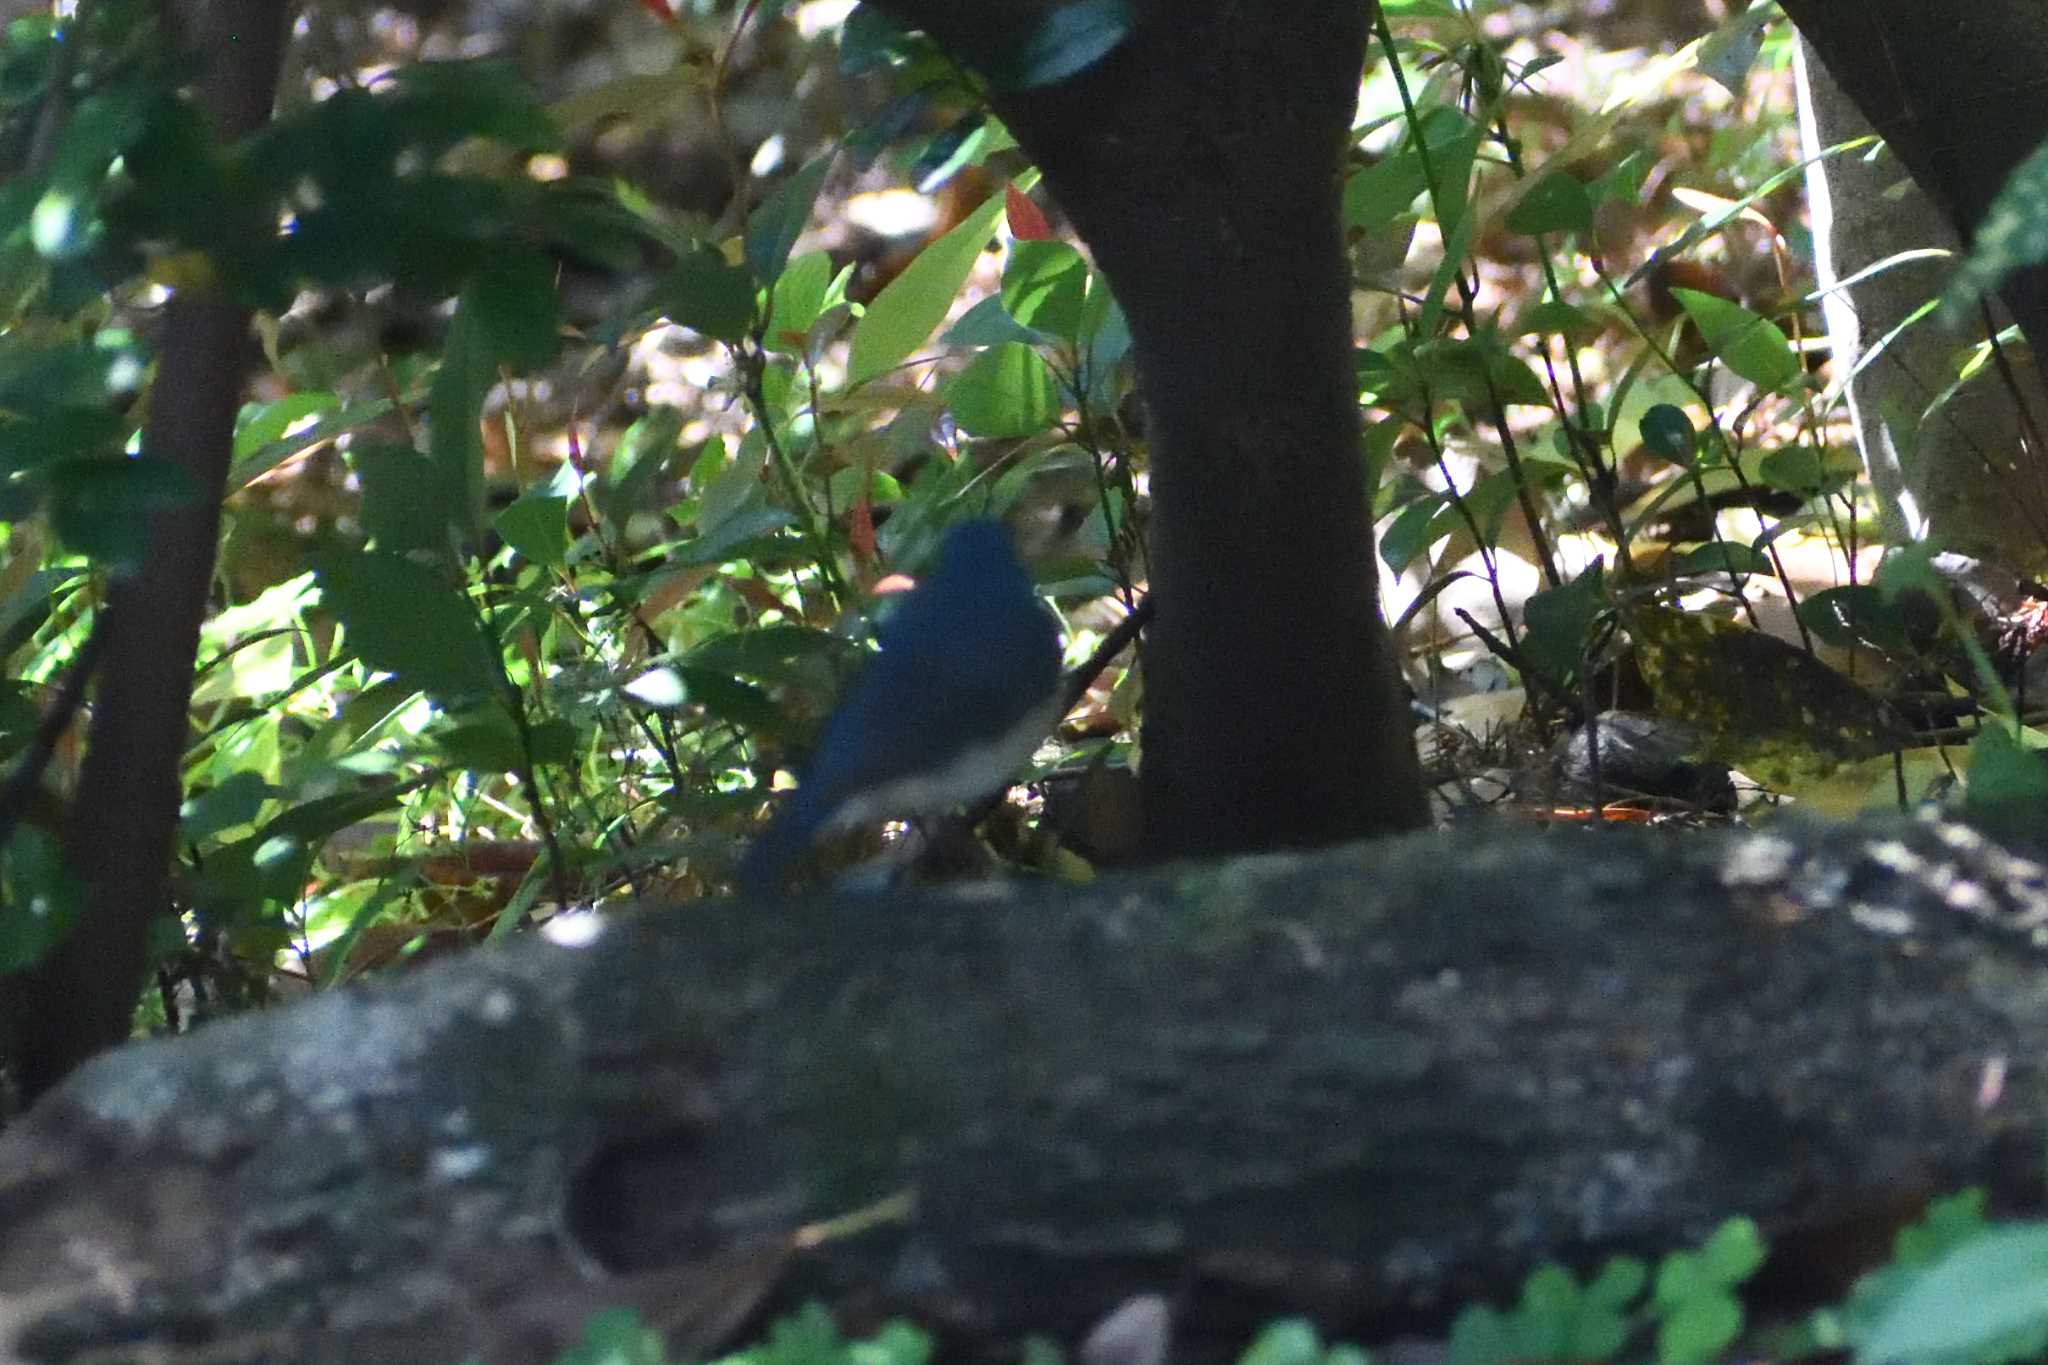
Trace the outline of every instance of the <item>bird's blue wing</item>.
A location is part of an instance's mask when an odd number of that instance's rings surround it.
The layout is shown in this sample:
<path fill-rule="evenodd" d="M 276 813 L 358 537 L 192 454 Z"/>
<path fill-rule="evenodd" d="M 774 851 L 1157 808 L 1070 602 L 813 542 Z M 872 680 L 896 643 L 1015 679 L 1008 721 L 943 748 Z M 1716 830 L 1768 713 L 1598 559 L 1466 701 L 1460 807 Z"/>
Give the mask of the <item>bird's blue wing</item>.
<path fill-rule="evenodd" d="M 1002 528 L 991 522 L 967 522 L 949 531 L 937 573 L 907 596 L 877 630 L 884 648 L 866 664 L 829 722 L 799 788 L 749 853 L 741 872 L 742 885 L 754 890 L 769 889 L 845 806 L 859 794 L 948 768 L 965 753 L 992 745 L 1042 712 L 1059 685 L 1058 628 L 1039 601 Z"/>

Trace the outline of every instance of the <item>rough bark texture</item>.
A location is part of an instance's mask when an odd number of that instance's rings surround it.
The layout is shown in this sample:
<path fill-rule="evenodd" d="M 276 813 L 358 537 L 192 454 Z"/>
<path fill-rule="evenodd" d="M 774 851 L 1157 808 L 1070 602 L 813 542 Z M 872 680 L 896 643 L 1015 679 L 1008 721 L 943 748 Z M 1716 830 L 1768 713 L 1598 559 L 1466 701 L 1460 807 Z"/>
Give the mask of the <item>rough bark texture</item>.
<path fill-rule="evenodd" d="M 84 908 L 71 935 L 26 976 L 9 1049 L 25 1094 L 38 1095 L 92 1053 L 126 1039 L 145 969 L 148 925 L 169 909 L 169 870 L 181 794 L 179 770 L 187 743 L 192 675 L 215 562 L 220 508 L 246 366 L 250 310 L 222 299 L 182 295 L 169 306 L 143 439 L 143 452 L 188 474 L 198 497 L 153 519 L 149 549 L 136 569 L 115 579 L 108 592 L 105 649 L 75 811 L 74 865 L 84 884 Z M 197 97 L 220 139 L 235 139 L 261 126 L 270 113 L 285 32 L 282 0 L 192 0 L 176 8 L 206 65 Z"/>
<path fill-rule="evenodd" d="M 1783 8 L 1835 79 L 1883 136 L 1919 185 L 1941 206 L 1967 241 L 2012 169 L 2048 137 L 2048 13 L 2038 0 L 1984 0 L 1966 5 L 1930 4 L 1923 0 L 1870 0 L 1849 5 L 1832 0 L 1785 0 Z M 2048 363 L 2048 266 L 2016 272 L 2000 293 L 2032 345 L 2037 369 Z"/>
<path fill-rule="evenodd" d="M 557 926 L 558 935 L 95 1060 L 0 1137 L 0 1360 L 92 1362 L 547 1360 L 593 1307 L 620 1301 L 681 1314 L 684 1334 L 702 1346 L 786 1272 L 790 1227 L 914 1193 L 915 1214 L 795 1254 L 789 1293 L 826 1288 L 841 1305 L 918 1308 L 988 1344 L 1021 1331 L 1073 1329 L 1138 1288 L 1185 1295 L 1188 1359 L 1209 1360 L 1256 1316 L 1302 1310 L 1369 1339 L 1508 1287 L 1542 1258 L 1671 1246 L 1743 1211 L 1775 1235 L 1974 1178 L 2031 1198 L 2048 1111 L 2048 994 L 2040 990 L 2048 874 L 1955 826 L 1673 838 L 1637 832 L 1545 836 L 1499 828 L 1300 856 L 1181 868 L 1088 889 L 1011 887 L 899 903 L 699 904 Z"/>
<path fill-rule="evenodd" d="M 1233 0 L 1140 0 L 1138 25 L 1122 46 L 1080 76 L 1043 89 L 998 92 L 994 103 L 1108 276 L 1128 317 L 1150 422 L 1150 582 L 1158 612 L 1145 640 L 1144 804 L 1149 843 L 1156 854 L 1206 854 L 1312 845 L 1421 825 L 1426 811 L 1397 677 L 1377 603 L 1372 531 L 1366 499 L 1340 211 L 1343 160 L 1372 7 L 1357 0 L 1309 0 L 1270 11 Z M 887 0 L 886 7 L 984 72 L 1011 66 L 1049 4 L 996 0 Z"/>
<path fill-rule="evenodd" d="M 1927 410 L 1953 381 L 1965 339 L 1928 317 L 1895 331 L 1941 291 L 1962 243 L 1943 212 L 1890 155 L 1870 155 L 1867 149 L 1812 161 L 1806 172 L 1817 276 L 1836 376 L 1856 375 L 1844 392 L 1859 447 L 1878 497 L 1886 538 L 1895 542 L 1935 535 L 1945 546 L 2033 574 L 2048 566 L 2048 471 L 2026 458 L 2019 441 L 2027 411 L 2048 418 L 2043 386 L 2031 368 L 1985 369 L 1930 415 Z M 1803 153 L 1809 157 L 1871 134 L 1873 127 L 1802 41 L 1795 50 Z M 1899 254 L 1931 248 L 1952 254 L 1889 265 Z"/>

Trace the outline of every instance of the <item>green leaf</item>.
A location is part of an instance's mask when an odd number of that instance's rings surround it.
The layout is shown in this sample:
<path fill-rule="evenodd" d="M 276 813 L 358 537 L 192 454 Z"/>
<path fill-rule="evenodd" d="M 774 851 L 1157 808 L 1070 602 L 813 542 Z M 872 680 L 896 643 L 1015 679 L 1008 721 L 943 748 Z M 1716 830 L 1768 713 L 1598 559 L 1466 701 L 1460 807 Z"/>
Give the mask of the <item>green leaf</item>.
<path fill-rule="evenodd" d="M 2007 820 L 2015 814 L 2048 810 L 2048 768 L 2040 753 L 2026 750 L 2005 724 L 1987 724 L 1970 743 L 1966 790 L 1967 808 L 1973 816 Z"/>
<path fill-rule="evenodd" d="M 1703 1272 L 1709 1281 L 1725 1288 L 1730 1288 L 1745 1282 L 1764 1265 L 1767 1249 L 1754 1220 L 1738 1217 L 1723 1222 L 1700 1250 Z"/>
<path fill-rule="evenodd" d="M 1027 90 L 1059 82 L 1082 72 L 1122 44 L 1136 21 L 1134 11 L 1125 0 L 1071 0 L 1047 13 L 1015 61 L 989 74 L 998 85 L 1013 90 Z"/>
<path fill-rule="evenodd" d="M 390 672 L 407 684 L 443 701 L 492 693 L 502 680 L 492 647 L 467 599 L 434 574 L 399 555 L 369 552 L 324 556 L 315 566 L 323 601 L 344 624 L 347 648 L 370 667 Z"/>
<path fill-rule="evenodd" d="M 1557 335 L 1576 342 L 1583 342 L 1599 336 L 1603 324 L 1582 309 L 1552 298 L 1541 303 L 1521 314 L 1518 320 L 1517 335 Z"/>
<path fill-rule="evenodd" d="M 1014 437 L 1034 434 L 1051 426 L 1060 417 L 1061 405 L 1057 386 L 1043 359 L 1031 347 L 1008 341 L 984 350 L 947 386 L 947 402 L 959 427 L 971 435 L 985 437 Z"/>
<path fill-rule="evenodd" d="M 444 543 L 444 531 L 449 522 L 441 484 L 432 461 L 409 446 L 363 441 L 352 443 L 348 458 L 362 489 L 361 513 L 365 530 L 379 551 L 394 552 L 435 548 Z"/>
<path fill-rule="evenodd" d="M 990 142 L 988 122 L 979 112 L 962 115 L 932 137 L 924 150 L 916 157 L 910 169 L 911 183 L 919 193 L 933 194 L 968 165 L 987 154 Z"/>
<path fill-rule="evenodd" d="M 806 626 L 774 625 L 716 637 L 691 650 L 685 661 L 686 678 L 691 670 L 703 670 L 787 682 L 817 677 L 816 664 L 837 665 L 855 648 L 841 637 Z"/>
<path fill-rule="evenodd" d="M 1490 413 L 1495 405 L 1548 406 L 1551 400 L 1541 381 L 1524 361 L 1510 353 L 1497 334 L 1489 331 L 1469 338 L 1431 338 L 1414 346 L 1411 354 L 1418 392 L 1425 386 L 1433 400 L 1455 401 L 1476 413 Z M 1399 391 L 1387 391 L 1381 396 L 1399 401 Z"/>
<path fill-rule="evenodd" d="M 744 269 L 728 264 L 718 252 L 706 248 L 687 253 L 658 285 L 651 302 L 672 321 L 718 341 L 736 342 L 745 337 L 754 320 L 755 288 L 753 277 Z"/>
<path fill-rule="evenodd" d="M 507 544 L 529 561 L 557 569 L 565 567 L 568 530 L 566 513 L 568 501 L 565 497 L 529 492 L 516 499 L 495 518 L 494 527 Z"/>
<path fill-rule="evenodd" d="M 0 420 L 0 471 L 28 470 L 56 461 L 85 458 L 120 459 L 131 427 L 119 413 L 97 408 L 60 407 L 26 420 Z"/>
<path fill-rule="evenodd" d="M 1473 1305 L 1459 1313 L 1452 1326 L 1447 1353 L 1447 1365 L 1502 1365 L 1523 1359 L 1517 1342 L 1506 1318 L 1496 1310 L 1483 1305 Z"/>
<path fill-rule="evenodd" d="M 807 334 L 823 312 L 832 278 L 831 257 L 823 251 L 811 251 L 790 262 L 770 291 L 769 315 L 764 331 L 764 345 L 770 350 L 791 353 L 802 351 Z"/>
<path fill-rule="evenodd" d="M 1984 1216 L 1987 1201 L 1986 1190 L 1974 1186 L 1951 1196 L 1931 1200 L 1922 1219 L 1900 1231 L 1895 1241 L 1894 1258 L 1899 1265 L 1908 1267 L 1929 1265 L 1953 1248 L 1983 1232 L 1987 1226 Z"/>
<path fill-rule="evenodd" d="M 83 906 L 84 890 L 57 840 L 33 825 L 19 825 L 0 856 L 0 867 L 4 867 L 5 900 L 0 902 L 0 976 L 32 966 L 69 933 Z"/>
<path fill-rule="evenodd" d="M 1648 1269 L 1641 1260 L 1631 1257 L 1614 1257 L 1607 1261 L 1585 1291 L 1587 1301 L 1615 1309 L 1625 1308 L 1640 1295 L 1648 1281 Z"/>
<path fill-rule="evenodd" d="M 998 191 L 961 223 L 930 244 L 870 304 L 851 337 L 848 383 L 859 384 L 893 368 L 925 342 L 945 316 L 987 242 L 1004 207 L 1004 195 Z"/>
<path fill-rule="evenodd" d="M 1440 494 L 1428 493 L 1406 504 L 1390 524 L 1380 540 L 1380 557 L 1394 573 L 1401 573 L 1420 556 L 1428 551 L 1441 536 L 1433 528 L 1437 514 L 1449 504 Z"/>
<path fill-rule="evenodd" d="M 688 702 L 700 705 L 711 718 L 755 734 L 785 735 L 786 727 L 783 715 L 765 690 L 755 685 L 712 670 L 683 666 L 676 670 Z"/>
<path fill-rule="evenodd" d="M 1525 605 L 1525 628 L 1520 647 L 1524 660 L 1554 683 L 1575 678 L 1584 660 L 1590 630 L 1607 605 L 1603 563 L 1597 560 L 1571 582 L 1534 594 Z"/>
<path fill-rule="evenodd" d="M 1752 546 L 1726 541 L 1702 545 L 1676 558 L 1672 563 L 1672 572 L 1677 575 L 1724 574 L 1769 574 L 1772 567 L 1767 557 Z"/>
<path fill-rule="evenodd" d="M 1690 420 L 1682 409 L 1672 404 L 1659 403 L 1646 410 L 1639 421 L 1643 447 L 1653 454 L 1674 464 L 1690 467 L 1696 455 L 1697 434 Z"/>
<path fill-rule="evenodd" d="M 184 843 L 197 844 L 227 830 L 253 823 L 266 802 L 282 793 L 259 773 L 246 770 L 233 773 L 212 788 L 184 802 L 180 810 L 179 837 Z"/>
<path fill-rule="evenodd" d="M 233 456 L 240 461 L 266 445 L 283 439 L 289 430 L 310 418 L 341 409 L 341 400 L 331 392 L 303 391 L 270 402 L 246 404 L 238 416 L 235 430 Z"/>
<path fill-rule="evenodd" d="M 1021 241 L 1013 243 L 999 294 L 1006 313 L 1021 325 L 1069 341 L 1076 340 L 1080 326 L 1087 278 L 1086 264 L 1074 247 L 1058 241 Z"/>
<path fill-rule="evenodd" d="M 1868 583 L 1846 583 L 1840 587 L 1829 587 L 1800 600 L 1797 619 L 1825 643 L 1839 647 L 1862 645 L 1910 658 L 1919 639 L 1931 639 L 1939 621 L 1925 622 L 1915 619 L 1915 604 L 1934 605 L 1919 593 L 1889 593 Z"/>
<path fill-rule="evenodd" d="M 1775 324 L 1739 304 L 1716 295 L 1675 287 L 1671 292 L 1699 328 L 1708 347 L 1731 371 L 1767 390 L 1776 391 L 1801 374 L 1799 361 L 1782 331 Z"/>
<path fill-rule="evenodd" d="M 423 783 L 425 778 L 386 784 L 357 791 L 346 791 L 308 800 L 281 812 L 266 822 L 248 842 L 255 845 L 279 838 L 305 844 L 316 843 L 344 829 L 395 807 L 405 795 Z"/>
<path fill-rule="evenodd" d="M 1696 70 L 1719 84 L 1738 100 L 1746 96 L 1746 77 L 1763 44 L 1765 26 L 1771 19 L 1768 6 L 1753 6 L 1727 20 L 1701 44 L 1696 60 Z"/>
<path fill-rule="evenodd" d="M 447 331 L 441 363 L 434 376 L 429 395 L 429 448 L 435 492 L 432 504 L 446 522 L 467 532 L 479 524 L 483 501 L 483 452 L 479 429 L 483 401 L 495 378 L 495 361 L 482 323 L 466 292 Z"/>
<path fill-rule="evenodd" d="M 1313 1324 L 1305 1319 L 1292 1318 L 1275 1320 L 1264 1327 L 1239 1359 L 1239 1365 L 1322 1365 L 1324 1352 L 1319 1335 Z"/>
<path fill-rule="evenodd" d="M 517 771 L 525 766 L 526 759 L 518 731 L 509 714 L 499 707 L 466 714 L 459 720 L 436 726 L 428 735 L 445 765 L 471 772 L 493 774 Z"/>
<path fill-rule="evenodd" d="M 131 565 L 140 559 L 152 537 L 150 517 L 158 510 L 191 501 L 199 495 L 191 478 L 177 467 L 153 458 L 85 458 L 61 461 L 49 468 L 51 522 L 65 544 L 102 564 Z"/>
<path fill-rule="evenodd" d="M 941 338 L 942 345 L 957 347 L 980 348 L 1007 342 L 1018 342 L 1030 345 L 1048 344 L 1055 338 L 1020 324 L 1006 310 L 1000 298 L 991 296 L 979 300 L 948 328 Z"/>
<path fill-rule="evenodd" d="M 869 501 L 878 504 L 898 502 L 905 494 L 899 481 L 883 470 L 849 466 L 834 472 L 828 482 L 829 497 L 832 506 L 847 507 L 864 497 Z"/>
<path fill-rule="evenodd" d="M 1964 1357 L 2020 1331 L 2039 1328 L 2048 1318 L 2048 1224 L 2028 1224 L 1994 1229 L 1967 1241 L 1912 1278 L 1891 1305 L 1856 1343 L 1856 1359 L 1869 1365 L 1924 1361 L 1934 1357 Z"/>
<path fill-rule="evenodd" d="M 559 341 L 554 264 L 538 253 L 514 251 L 488 257 L 465 284 L 457 307 L 475 320 L 483 346 L 493 363 L 529 370 L 553 357 Z"/>
<path fill-rule="evenodd" d="M 1532 186 L 1506 215 L 1506 226 L 1514 232 L 1529 236 L 1563 231 L 1582 232 L 1590 230 L 1592 223 L 1592 201 L 1583 184 L 1569 174 L 1555 172 L 1545 175 Z"/>
<path fill-rule="evenodd" d="M 773 284 L 781 273 L 792 249 L 809 220 L 811 211 L 833 161 L 834 153 L 828 151 L 801 168 L 776 188 L 749 216 L 743 247 L 744 263 L 756 281 L 764 285 Z"/>
<path fill-rule="evenodd" d="M 662 1334 L 645 1326 L 637 1309 L 615 1308 L 594 1312 L 584 1322 L 582 1339 L 558 1356 L 554 1365 L 666 1365 L 670 1358 Z M 837 1354 L 817 1358 L 819 1365 L 838 1358 Z"/>
<path fill-rule="evenodd" d="M 1421 154 L 1409 147 L 1351 175 L 1344 184 L 1342 209 L 1345 225 L 1369 233 L 1381 233 L 1410 208 L 1427 187 Z"/>
<path fill-rule="evenodd" d="M 843 22 L 839 36 L 839 66 L 845 74 L 856 75 L 890 66 L 905 58 L 911 39 L 895 20 L 871 4 L 857 4 Z"/>
<path fill-rule="evenodd" d="M 2048 188 L 2048 144 L 2036 149 L 2012 171 L 1977 227 L 1970 254 L 1943 298 L 1943 309 L 1951 318 L 1958 317 L 1978 296 L 1997 289 L 2007 273 L 2048 259 Z"/>
<path fill-rule="evenodd" d="M 1743 1317 L 1740 1305 L 1732 1295 L 1724 1291 L 1699 1295 L 1690 1299 L 1660 1322 L 1658 1334 L 1658 1365 L 1705 1365 L 1719 1358 L 1740 1333 Z"/>
<path fill-rule="evenodd" d="M 1807 445 L 1787 445 L 1771 451 L 1763 457 L 1758 469 L 1759 476 L 1771 487 L 1807 498 L 1814 498 L 1841 486 L 1842 480 L 1854 476 L 1851 472 L 1829 460 L 1825 453 Z"/>
<path fill-rule="evenodd" d="M 78 258 L 94 245 L 98 191 L 112 160 L 148 129 L 149 93 L 141 81 L 99 92 L 81 101 L 64 123 L 49 173 L 49 185 L 32 213 L 30 238 L 36 250 L 48 259 L 60 261 Z"/>
<path fill-rule="evenodd" d="M 1427 141 L 1433 150 L 1427 169 L 1435 181 L 1429 212 L 1437 218 L 1446 242 L 1469 243 L 1470 231 L 1461 231 L 1471 191 L 1471 172 L 1480 145 L 1486 135 L 1483 129 L 1463 118 L 1441 117 L 1432 121 Z M 1440 125 L 1457 127 L 1456 134 L 1447 138 L 1440 149 L 1436 145 Z M 1457 269 L 1453 260 L 1448 269 Z"/>

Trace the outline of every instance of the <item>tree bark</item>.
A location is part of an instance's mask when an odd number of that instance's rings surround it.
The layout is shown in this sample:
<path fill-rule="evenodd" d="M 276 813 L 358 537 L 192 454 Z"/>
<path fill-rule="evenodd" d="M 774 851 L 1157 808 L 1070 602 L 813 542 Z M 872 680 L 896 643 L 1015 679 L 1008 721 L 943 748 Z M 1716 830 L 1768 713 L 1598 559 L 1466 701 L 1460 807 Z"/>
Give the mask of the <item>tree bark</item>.
<path fill-rule="evenodd" d="M 249 309 L 222 298 L 182 293 L 169 305 L 143 438 L 143 453 L 181 468 L 200 494 L 190 503 L 154 516 L 148 552 L 132 571 L 115 576 L 106 596 L 106 640 L 74 815 L 73 863 L 84 885 L 84 906 L 72 931 L 23 980 L 9 1048 L 23 1092 L 32 1097 L 48 1089 L 86 1057 L 126 1039 L 145 972 L 149 924 L 169 911 L 169 871 L 181 797 L 180 768 L 189 736 L 189 703 L 198 642 L 216 555 L 220 510 L 247 365 Z M 197 97 L 222 141 L 243 137 L 267 120 L 274 97 L 286 27 L 282 0 L 194 0 L 178 8 L 192 46 L 205 62 Z"/>
<path fill-rule="evenodd" d="M 1148 416 L 1153 499 L 1148 561 L 1158 614 L 1146 636 L 1143 792 L 1148 845 L 1156 855 L 1194 855 L 1308 846 L 1420 826 L 1426 810 L 1400 685 L 1379 611 L 1340 223 L 1341 177 L 1372 7 L 1357 0 L 1308 0 L 1267 18 L 1231 0 L 1141 0 L 1135 29 L 1121 46 L 1082 74 L 1044 89 L 996 91 L 995 108 L 1033 160 L 1112 284 L 1129 321 Z M 991 0 L 886 0 L 884 6 L 980 70 L 1003 70 L 1054 4 Z"/>
<path fill-rule="evenodd" d="M 1964 240 L 1969 241 L 2010 172 L 2048 136 L 2048 16 L 2036 0 L 1991 0 L 1965 5 L 1926 4 L 1923 0 L 1875 0 L 1850 5 L 1826 0 L 1785 0 L 1783 8 L 1832 75 L 1890 146 L 1918 184 L 1940 205 Z M 2037 368 L 2048 374 L 2048 265 L 2015 272 L 1999 292 L 2030 343 Z"/>
<path fill-rule="evenodd" d="M 915 1309 L 993 1349 L 1022 1332 L 1077 1329 L 1136 1290 L 1184 1295 L 1184 1360 L 1223 1359 L 1264 1316 L 1303 1311 L 1366 1341 L 1436 1323 L 1474 1296 L 1506 1297 L 1540 1260 L 1675 1247 L 1744 1212 L 1779 1238 L 1974 1179 L 2034 1201 L 2048 1100 L 2048 995 L 2037 989 L 2048 935 L 2048 872 L 1957 826 L 1914 825 L 1673 838 L 1640 831 L 1539 835 L 1499 826 L 1294 857 L 1177 868 L 1085 889 L 1016 886 L 894 903 L 709 904 L 557 923 L 552 936 L 96 1059 L 0 1137 L 0 1359 L 111 1363 L 284 1357 L 310 1365 L 464 1359 L 546 1362 L 605 1303 L 686 1304 L 685 1335 L 702 1348 L 795 1263 L 779 1293 L 825 1292 L 849 1311 Z M 789 1230 L 907 1194 L 915 1212 L 810 1246 Z"/>
<path fill-rule="evenodd" d="M 1851 375 L 1843 395 L 1878 501 L 1885 537 L 1896 544 L 1933 534 L 1949 549 L 1987 558 L 2026 575 L 2048 568 L 2048 473 L 2026 459 L 2019 439 L 2029 414 L 2048 420 L 2048 402 L 2037 373 L 2028 368 L 1987 368 L 1931 412 L 1930 407 L 1954 382 L 1965 340 L 1930 317 L 1908 324 L 1907 320 L 1938 294 L 1964 248 L 1948 217 L 1890 155 L 1871 155 L 1868 149 L 1821 158 L 1823 151 L 1872 134 L 1872 126 L 1802 39 L 1795 50 L 1803 155 L 1812 159 L 1806 173 L 1816 272 L 1837 382 Z M 1900 254 L 1930 248 L 1952 255 L 1894 263 Z"/>

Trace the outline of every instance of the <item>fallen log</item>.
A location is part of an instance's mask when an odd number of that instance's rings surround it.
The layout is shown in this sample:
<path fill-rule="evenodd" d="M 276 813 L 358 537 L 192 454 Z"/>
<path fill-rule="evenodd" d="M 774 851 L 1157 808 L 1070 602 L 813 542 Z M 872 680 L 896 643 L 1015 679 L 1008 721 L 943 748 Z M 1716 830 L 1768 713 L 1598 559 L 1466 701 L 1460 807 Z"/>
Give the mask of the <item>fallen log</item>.
<path fill-rule="evenodd" d="M 1078 1328 L 1137 1291 L 1180 1297 L 1198 1357 L 1254 1316 L 1297 1310 L 1370 1338 L 1507 1290 L 1540 1260 L 1676 1246 L 1743 1212 L 1777 1235 L 1813 1228 L 1908 1192 L 1988 1180 L 2010 1199 L 2038 1198 L 2048 1047 L 2048 871 L 1957 824 L 1903 823 L 1718 835 L 1477 829 L 1307 854 L 1184 866 L 1084 888 L 1020 882 L 888 901 L 708 902 L 565 920 L 529 941 L 99 1058 L 0 1135 L 0 1360 L 547 1361 L 601 1305 L 633 1304 L 702 1350 L 771 1293 L 826 1291 L 841 1305 L 920 1312 L 983 1343 Z"/>

